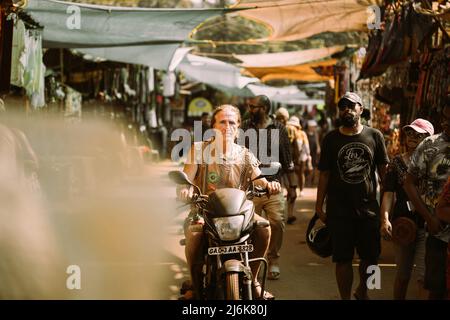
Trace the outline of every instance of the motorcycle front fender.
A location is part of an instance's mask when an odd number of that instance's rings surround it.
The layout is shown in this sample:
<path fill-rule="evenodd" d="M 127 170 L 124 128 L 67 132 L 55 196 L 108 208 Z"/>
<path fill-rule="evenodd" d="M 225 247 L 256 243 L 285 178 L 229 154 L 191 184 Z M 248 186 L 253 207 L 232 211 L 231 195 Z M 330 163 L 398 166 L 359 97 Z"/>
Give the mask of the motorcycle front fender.
<path fill-rule="evenodd" d="M 223 265 L 224 272 L 236 272 L 240 273 L 241 272 L 245 272 L 245 266 L 243 265 L 241 261 L 236 260 L 232 259 L 234 260 L 229 260 L 225 261 L 224 266 Z"/>
<path fill-rule="evenodd" d="M 248 279 L 252 279 L 252 275 L 250 269 L 244 266 L 241 261 L 233 259 L 225 261 L 225 262 L 223 266 L 223 273 L 234 272 L 240 273 L 244 273 Z"/>

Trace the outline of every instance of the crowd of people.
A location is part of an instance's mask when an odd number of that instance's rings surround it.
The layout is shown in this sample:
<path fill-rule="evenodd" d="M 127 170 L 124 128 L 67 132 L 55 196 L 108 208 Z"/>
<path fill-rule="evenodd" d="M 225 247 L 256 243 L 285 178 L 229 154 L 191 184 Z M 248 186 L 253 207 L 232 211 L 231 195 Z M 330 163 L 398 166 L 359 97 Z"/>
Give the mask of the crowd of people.
<path fill-rule="evenodd" d="M 445 299 L 448 293 L 448 245 L 450 238 L 449 189 L 450 153 L 450 99 L 441 109 L 439 131 L 427 120 L 419 118 L 402 128 L 405 152 L 389 158 L 383 134 L 378 130 L 362 123 L 362 115 L 365 109 L 362 100 L 356 93 L 348 92 L 338 102 L 339 125 L 331 131 L 326 120 L 319 125 L 316 119 L 306 119 L 283 108 L 273 109 L 268 97 L 261 95 L 248 100 L 246 119 L 242 120 L 240 110 L 232 105 L 223 105 L 215 108 L 213 113 L 202 115 L 202 141 L 195 141 L 189 153 L 183 170 L 205 195 L 222 188 L 236 188 L 247 190 L 252 181 L 263 172 L 268 160 L 280 162 L 282 168 L 278 173 L 255 181 L 257 185 L 268 190 L 268 196 L 253 198 L 257 221 L 268 221 L 268 227 L 258 228 L 251 238 L 256 249 L 249 256 L 266 256 L 268 263 L 268 280 L 281 279 L 280 253 L 287 224 L 295 224 L 296 200 L 302 197 L 304 188 L 315 184 L 318 176 L 315 213 L 330 231 L 332 247 L 332 260 L 335 264 L 337 286 L 342 299 L 368 299 L 368 268 L 379 263 L 382 239 L 394 242 L 396 271 L 393 299 L 405 299 L 414 267 L 419 289 L 418 297 L 426 299 Z M 40 186 L 36 178 L 39 162 L 23 131 L 0 124 L 0 147 L 2 154 L 0 166 L 2 181 L 19 181 L 38 193 Z M 201 223 L 196 212 L 192 210 L 185 222 L 186 256 L 194 288 L 199 285 L 199 258 L 204 234 L 195 226 Z M 269 291 L 262 292 L 258 279 L 259 263 L 251 263 L 255 296 L 274 299 Z M 211 145 L 216 146 L 218 163 L 194 158 Z M 359 285 L 352 293 L 353 273 L 352 264 L 355 248 L 359 258 Z M 181 186 L 177 190 L 178 197 L 186 202 L 193 194 L 193 187 Z M 239 139 L 239 132 L 256 132 L 256 145 L 249 139 Z M 211 138 L 204 134 L 209 128 L 215 133 Z M 276 160 L 266 156 L 276 154 Z"/>
<path fill-rule="evenodd" d="M 282 169 L 280 173 L 264 182 L 274 195 L 253 200 L 258 219 L 267 218 L 270 223 L 270 230 L 265 232 L 266 241 L 260 241 L 260 251 L 267 249 L 266 256 L 269 263 L 269 279 L 276 280 L 282 275 L 279 260 L 286 225 L 296 222 L 295 211 L 296 199 L 307 185 L 314 185 L 314 170 L 318 171 L 317 198 L 315 208 L 316 214 L 329 229 L 331 237 L 333 261 L 336 265 L 336 279 L 341 299 L 350 299 L 352 295 L 353 270 L 352 265 L 355 248 L 360 258 L 359 269 L 360 282 L 353 294 L 355 299 L 368 299 L 367 279 L 369 266 L 377 265 L 381 250 L 381 239 L 394 242 L 397 269 L 393 295 L 394 299 L 405 299 L 413 267 L 416 267 L 421 298 L 441 299 L 446 296 L 447 247 L 450 235 L 448 223 L 448 188 L 443 188 L 449 176 L 449 163 L 450 105 L 448 101 L 441 111 L 441 122 L 442 132 L 435 134 L 433 125 L 425 119 L 417 119 L 402 129 L 405 139 L 405 152 L 389 159 L 383 134 L 378 130 L 363 123 L 362 118 L 365 109 L 361 98 L 355 92 L 347 92 L 338 102 L 338 126 L 333 130 L 329 130 L 328 120 L 319 129 L 316 119 L 302 119 L 296 115 L 290 115 L 286 108 L 278 108 L 271 117 L 271 102 L 266 96 L 259 96 L 248 100 L 248 118 L 241 123 L 241 115 L 238 108 L 227 105 L 219 107 L 212 115 L 211 127 L 235 141 L 238 127 L 244 130 L 255 129 L 258 134 L 267 134 L 267 139 L 258 139 L 256 151 L 248 145 L 238 147 L 252 155 L 253 175 L 261 163 L 261 148 L 271 151 L 271 129 L 279 132 L 279 140 L 276 146 Z M 202 190 L 206 195 L 221 187 L 239 188 L 243 186 L 238 179 L 223 179 L 219 169 L 206 165 L 208 172 L 215 171 L 220 178 L 204 184 L 208 188 Z M 197 178 L 189 165 L 185 165 L 184 171 Z M 285 192 L 285 198 L 279 190 L 278 181 Z M 226 123 L 221 120 L 226 116 L 233 120 Z M 187 187 L 182 193 L 185 198 L 189 191 Z M 435 211 L 438 201 L 441 209 Z M 236 177 L 243 175 L 237 172 Z M 212 141 L 200 142 L 206 144 Z"/>

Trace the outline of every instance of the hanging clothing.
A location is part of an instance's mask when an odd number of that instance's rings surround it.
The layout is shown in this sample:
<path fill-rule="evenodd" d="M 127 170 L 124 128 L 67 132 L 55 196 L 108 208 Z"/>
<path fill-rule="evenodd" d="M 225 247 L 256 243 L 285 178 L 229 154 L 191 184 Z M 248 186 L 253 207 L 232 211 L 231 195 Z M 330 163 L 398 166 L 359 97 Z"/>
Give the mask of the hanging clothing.
<path fill-rule="evenodd" d="M 175 73 L 171 72 L 169 72 L 163 76 L 163 85 L 164 89 L 163 92 L 163 96 L 168 97 L 173 96 L 175 93 L 176 76 Z"/>
<path fill-rule="evenodd" d="M 82 97 L 80 93 L 76 91 L 69 87 L 67 87 L 66 90 L 65 111 L 65 116 L 68 117 L 81 117 L 82 105 Z"/>
<path fill-rule="evenodd" d="M 45 106 L 45 65 L 43 64 L 42 43 L 42 31 L 38 29 L 26 29 L 24 24 L 21 20 L 17 20 L 14 30 L 13 38 L 12 59 L 11 84 L 25 88 L 26 94 L 31 100 L 31 107 L 36 108 Z"/>
<path fill-rule="evenodd" d="M 25 52 L 25 43 L 26 31 L 24 23 L 18 19 L 15 24 L 13 34 L 11 67 L 11 84 L 19 87 L 23 87 L 24 81 L 23 77 L 26 65 L 25 66 L 26 59 L 21 59 L 21 57 Z"/>

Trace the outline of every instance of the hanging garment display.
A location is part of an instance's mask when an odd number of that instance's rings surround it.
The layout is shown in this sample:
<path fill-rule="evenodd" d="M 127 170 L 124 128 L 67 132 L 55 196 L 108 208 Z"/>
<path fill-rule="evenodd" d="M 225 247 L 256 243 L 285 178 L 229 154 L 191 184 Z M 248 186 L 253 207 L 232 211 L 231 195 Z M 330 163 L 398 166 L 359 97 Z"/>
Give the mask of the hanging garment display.
<path fill-rule="evenodd" d="M 386 15 L 384 30 L 376 30 L 369 34 L 369 42 L 366 56 L 360 74 L 360 79 L 376 76 L 383 74 L 389 66 L 406 60 L 408 56 L 417 51 L 422 44 L 424 40 L 436 27 L 431 18 L 429 17 L 417 14 L 414 10 L 411 3 L 402 7 L 400 11 L 396 11 L 392 16 Z"/>
<path fill-rule="evenodd" d="M 167 72 L 163 77 L 163 86 L 164 90 L 163 91 L 163 95 L 166 97 L 170 97 L 174 95 L 175 93 L 176 76 L 174 72 Z"/>
<path fill-rule="evenodd" d="M 26 94 L 31 100 L 31 107 L 36 108 L 45 106 L 45 67 L 43 63 L 42 44 L 42 31 L 39 29 L 26 29 L 24 22 L 18 19 L 14 27 L 12 57 L 11 84 L 25 88 Z"/>
<path fill-rule="evenodd" d="M 66 87 L 66 91 L 65 110 L 65 114 L 63 114 L 67 117 L 81 117 L 82 107 L 82 97 L 80 93 L 69 87 Z"/>
<path fill-rule="evenodd" d="M 25 26 L 22 20 L 18 19 L 15 23 L 14 27 L 13 36 L 12 50 L 11 71 L 11 84 L 19 87 L 23 87 L 24 83 L 23 75 L 24 75 L 26 64 L 25 66 L 26 59 L 21 59 L 21 56 L 25 54 L 25 43 L 26 31 Z"/>
<path fill-rule="evenodd" d="M 443 105 L 444 105 L 450 83 L 449 70 L 450 72 L 450 48 L 432 51 L 420 55 L 419 64 L 415 63 L 411 64 L 411 68 L 414 68 L 418 72 L 410 71 L 410 80 L 417 83 L 410 87 L 416 88 L 414 98 L 411 104 L 411 111 L 407 115 L 407 120 L 410 121 L 414 118 L 420 117 L 430 119 L 431 122 L 440 123 L 439 114 Z"/>
<path fill-rule="evenodd" d="M 46 69 L 43 63 L 42 44 L 42 32 L 39 30 L 27 30 L 28 35 L 27 39 L 30 51 L 28 55 L 27 67 L 24 76 L 24 85 L 27 94 L 31 100 L 31 106 L 34 108 L 45 107 L 45 71 Z"/>

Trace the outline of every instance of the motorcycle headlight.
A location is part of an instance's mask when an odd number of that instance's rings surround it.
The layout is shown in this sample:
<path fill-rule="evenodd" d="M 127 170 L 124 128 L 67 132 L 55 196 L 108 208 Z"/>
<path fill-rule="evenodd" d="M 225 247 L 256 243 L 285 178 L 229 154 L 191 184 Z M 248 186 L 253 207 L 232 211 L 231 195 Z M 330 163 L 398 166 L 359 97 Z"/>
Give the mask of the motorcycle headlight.
<path fill-rule="evenodd" d="M 239 216 L 224 217 L 214 218 L 213 221 L 218 234 L 221 240 L 230 241 L 238 239 L 240 236 L 244 220 L 244 215 L 237 215 Z"/>

